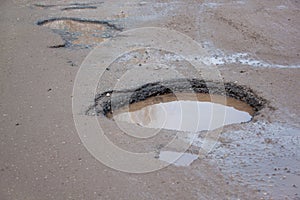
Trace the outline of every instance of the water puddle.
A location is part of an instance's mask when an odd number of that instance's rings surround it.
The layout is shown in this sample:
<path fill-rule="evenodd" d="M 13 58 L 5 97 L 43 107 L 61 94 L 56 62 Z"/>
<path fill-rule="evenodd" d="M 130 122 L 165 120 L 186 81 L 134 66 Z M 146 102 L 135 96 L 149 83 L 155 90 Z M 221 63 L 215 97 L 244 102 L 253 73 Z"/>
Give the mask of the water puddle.
<path fill-rule="evenodd" d="M 143 127 L 161 129 L 176 130 L 190 132 L 195 132 L 207 130 L 213 130 L 221 127 L 225 125 L 247 122 L 251 120 L 254 113 L 253 108 L 244 102 L 231 98 L 218 95 L 183 93 L 176 96 L 173 94 L 168 94 L 147 98 L 146 100 L 131 104 L 126 108 L 119 109 L 107 115 L 110 118 L 112 118 L 116 121 L 121 121 L 135 124 Z"/>

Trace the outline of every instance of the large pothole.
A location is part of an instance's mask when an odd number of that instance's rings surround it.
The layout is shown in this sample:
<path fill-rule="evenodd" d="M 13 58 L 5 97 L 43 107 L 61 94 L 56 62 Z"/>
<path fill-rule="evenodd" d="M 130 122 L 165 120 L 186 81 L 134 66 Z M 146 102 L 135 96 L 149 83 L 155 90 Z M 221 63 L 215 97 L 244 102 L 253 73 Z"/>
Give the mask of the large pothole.
<path fill-rule="evenodd" d="M 224 125 L 246 122 L 250 121 L 254 115 L 266 105 L 267 101 L 256 94 L 249 88 L 245 86 L 241 86 L 234 83 L 223 83 L 193 79 L 177 79 L 162 82 L 158 82 L 146 84 L 138 88 L 130 90 L 114 91 L 107 91 L 98 95 L 95 99 L 95 103 L 87 112 L 87 114 L 102 114 L 111 119 L 133 123 L 144 127 L 153 128 L 161 128 L 184 131 L 193 131 L 212 130 L 220 127 Z"/>
<path fill-rule="evenodd" d="M 217 129 L 225 125 L 251 121 L 253 112 L 252 107 L 245 103 L 229 97 L 223 98 L 222 96 L 206 94 L 180 93 L 179 94 L 166 94 L 147 98 L 146 100 L 131 104 L 127 107 L 111 112 L 107 116 L 114 120 L 126 122 L 139 125 L 148 128 L 165 129 L 189 132 L 194 132 Z"/>

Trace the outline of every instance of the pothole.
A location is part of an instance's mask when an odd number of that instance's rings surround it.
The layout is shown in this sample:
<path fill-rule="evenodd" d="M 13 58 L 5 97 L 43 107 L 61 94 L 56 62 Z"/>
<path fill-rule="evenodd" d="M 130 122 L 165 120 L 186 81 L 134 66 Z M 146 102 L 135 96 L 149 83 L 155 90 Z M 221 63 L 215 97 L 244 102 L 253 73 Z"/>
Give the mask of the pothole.
<path fill-rule="evenodd" d="M 163 82 L 149 83 L 133 90 L 113 91 L 108 91 L 98 95 L 93 106 L 87 112 L 87 114 L 102 114 L 113 120 L 127 122 L 149 128 L 167 129 L 192 132 L 196 132 L 206 130 L 213 130 L 226 125 L 238 123 L 249 122 L 256 113 L 263 108 L 267 101 L 255 94 L 250 88 L 232 83 L 222 83 L 193 79 L 178 79 Z"/>
<path fill-rule="evenodd" d="M 246 122 L 250 121 L 254 112 L 253 108 L 244 102 L 229 97 L 223 98 L 222 96 L 206 94 L 181 93 L 177 94 L 166 94 L 148 98 L 146 100 L 130 104 L 127 108 L 129 109 L 120 109 L 108 114 L 111 119 L 135 124 L 148 128 L 165 129 L 191 132 L 195 132 L 207 130 L 213 130 L 221 127 L 225 125 Z"/>
<path fill-rule="evenodd" d="M 122 28 L 114 24 L 110 21 L 100 20 L 93 20 L 77 18 L 52 18 L 50 19 L 44 20 L 37 22 L 37 25 L 44 26 L 52 29 L 56 33 L 60 35 L 65 42 L 65 44 L 60 47 L 81 47 L 88 48 L 96 45 L 104 41 L 109 38 L 116 36 L 118 32 L 122 31 Z"/>

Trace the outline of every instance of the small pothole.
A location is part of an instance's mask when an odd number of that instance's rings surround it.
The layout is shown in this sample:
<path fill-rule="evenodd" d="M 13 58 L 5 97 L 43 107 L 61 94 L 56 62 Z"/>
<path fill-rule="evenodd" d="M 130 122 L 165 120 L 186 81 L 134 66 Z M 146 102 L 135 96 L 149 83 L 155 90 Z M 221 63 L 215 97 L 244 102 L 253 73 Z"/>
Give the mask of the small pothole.
<path fill-rule="evenodd" d="M 267 101 L 254 93 L 250 88 L 232 83 L 220 83 L 211 81 L 207 81 L 195 79 L 178 79 L 162 82 L 150 83 L 133 90 L 115 91 L 108 91 L 100 94 L 95 98 L 95 103 L 87 112 L 87 114 L 102 114 L 111 119 L 133 123 L 144 127 L 153 128 L 160 128 L 184 131 L 193 131 L 212 130 L 228 124 L 247 122 L 251 121 L 252 117 L 260 110 L 264 107 Z"/>
<path fill-rule="evenodd" d="M 116 25 L 110 21 L 102 20 L 95 20 L 76 18 L 68 18 L 62 17 L 64 18 L 52 18 L 44 20 L 38 21 L 36 25 L 44 26 L 52 29 L 56 33 L 60 35 L 65 42 L 64 47 L 79 47 L 88 48 L 96 45 L 104 41 L 109 38 L 116 36 L 118 32 L 122 31 L 122 28 Z"/>

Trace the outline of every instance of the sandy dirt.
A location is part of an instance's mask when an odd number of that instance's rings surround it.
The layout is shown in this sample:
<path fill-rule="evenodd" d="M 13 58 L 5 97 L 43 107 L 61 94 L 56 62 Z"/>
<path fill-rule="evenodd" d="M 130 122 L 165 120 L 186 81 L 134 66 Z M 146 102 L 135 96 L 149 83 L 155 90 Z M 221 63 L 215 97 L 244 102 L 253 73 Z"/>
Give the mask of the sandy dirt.
<path fill-rule="evenodd" d="M 77 2 L 68 0 L 57 1 L 43 0 L 1 0 L 0 5 L 1 82 L 0 127 L 0 200 L 17 199 L 210 199 L 300 199 L 300 102 L 299 98 L 300 78 L 300 4 L 298 0 L 249 1 L 243 0 L 235 1 L 224 0 L 208 1 L 204 0 L 178 1 L 161 0 L 149 1 L 98 0 Z M 116 39 L 121 32 L 142 27 L 162 27 L 178 31 L 187 35 L 200 44 L 206 54 L 198 57 L 204 64 L 216 66 L 224 82 L 232 82 L 249 87 L 258 95 L 269 102 L 249 123 L 231 125 L 224 127 L 215 147 L 209 154 L 195 160 L 188 166 L 177 166 L 172 164 L 165 168 L 149 173 L 138 174 L 121 172 L 106 166 L 93 157 L 85 147 L 80 139 L 73 120 L 72 105 L 73 87 L 76 75 L 82 63 L 92 50 L 96 44 Z M 122 137 L 123 133 L 112 120 L 99 116 L 100 123 L 108 134 L 109 138 L 121 147 L 134 151 L 155 149 L 160 141 L 153 140 L 149 141 L 136 141 L 128 137 Z M 99 85 L 99 91 L 108 91 L 117 78 L 113 76 L 124 71 L 120 63 L 114 63 L 104 75 L 105 82 Z M 139 86 L 155 79 L 144 73 L 138 75 L 134 82 L 127 82 L 129 86 Z M 172 136 L 174 132 L 162 129 L 161 135 Z M 162 77 L 168 78 L 168 72 L 161 71 Z M 199 149 L 196 142 L 190 149 Z"/>

